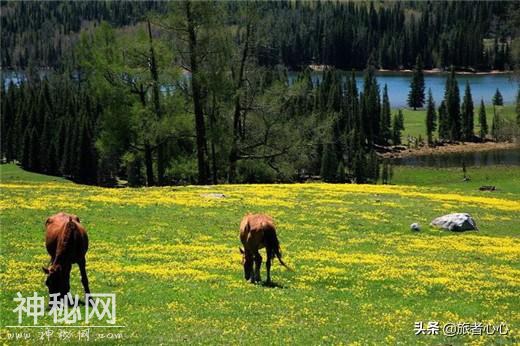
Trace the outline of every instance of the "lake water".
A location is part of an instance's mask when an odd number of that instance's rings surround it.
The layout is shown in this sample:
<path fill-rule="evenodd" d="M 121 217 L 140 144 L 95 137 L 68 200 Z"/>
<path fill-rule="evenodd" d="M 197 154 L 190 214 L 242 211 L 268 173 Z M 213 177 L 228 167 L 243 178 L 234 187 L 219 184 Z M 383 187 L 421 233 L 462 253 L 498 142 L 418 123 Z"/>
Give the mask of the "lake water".
<path fill-rule="evenodd" d="M 510 74 L 465 75 L 457 75 L 457 80 L 459 84 L 461 100 L 463 96 L 466 82 L 470 84 L 473 100 L 477 108 L 482 98 L 486 104 L 490 104 L 497 88 L 500 90 L 504 100 L 504 104 L 512 104 L 515 102 L 518 88 L 518 83 L 512 80 Z M 388 72 L 379 74 L 376 76 L 382 92 L 385 83 L 388 87 L 388 92 L 391 106 L 396 108 L 407 107 L 407 101 L 412 75 L 411 73 Z M 426 94 L 431 87 L 433 97 L 438 108 L 444 97 L 444 88 L 448 74 L 443 73 L 441 74 L 425 74 L 425 88 Z M 363 73 L 357 73 L 356 80 L 359 91 L 363 86 Z M 314 72 L 312 78 L 315 83 L 321 79 L 322 73 L 318 72 Z M 289 73 L 289 80 L 292 82 L 295 78 L 297 73 Z M 351 73 L 345 73 L 344 80 Z"/>
<path fill-rule="evenodd" d="M 511 74 L 465 75 L 457 75 L 457 80 L 459 84 L 461 98 L 462 100 L 466 81 L 469 81 L 476 110 L 482 98 L 486 104 L 491 103 L 492 98 L 497 88 L 499 89 L 503 97 L 505 104 L 512 104 L 515 102 L 518 88 L 518 83 L 512 80 Z M 406 107 L 410 83 L 412 77 L 411 73 L 387 72 L 376 75 L 381 91 L 386 83 L 388 90 L 391 106 L 397 108 Z M 438 108 L 444 96 L 444 87 L 448 74 L 443 73 L 439 74 L 425 74 L 425 87 L 426 93 L 430 87 L 435 101 Z M 11 82 L 18 83 L 23 75 L 12 71 L 2 71 L 2 78 L 6 86 Z M 357 73 L 356 78 L 359 91 L 363 86 L 363 73 Z M 314 72 L 311 77 L 316 84 L 321 79 L 322 72 Z M 293 82 L 296 77 L 296 72 L 289 72 L 289 81 Z M 42 76 L 50 72 L 46 71 L 41 71 Z M 351 73 L 345 73 L 343 77 L 345 79 Z"/>
<path fill-rule="evenodd" d="M 511 149 L 505 149 L 475 152 L 456 153 L 434 154 L 426 156 L 421 156 L 401 158 L 392 160 L 394 164 L 399 165 L 413 166 L 430 167 L 442 168 L 451 167 L 462 167 L 462 163 L 469 167 L 474 166 L 505 165 L 520 166 L 520 148 L 515 148 Z"/>

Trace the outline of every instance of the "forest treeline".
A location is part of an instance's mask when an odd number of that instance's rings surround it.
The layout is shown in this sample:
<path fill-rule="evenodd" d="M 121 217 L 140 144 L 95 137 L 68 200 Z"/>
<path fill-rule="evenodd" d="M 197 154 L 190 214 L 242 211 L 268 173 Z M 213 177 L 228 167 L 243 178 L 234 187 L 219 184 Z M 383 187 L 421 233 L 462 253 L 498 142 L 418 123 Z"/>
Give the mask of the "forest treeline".
<path fill-rule="evenodd" d="M 368 59 L 372 59 L 375 67 L 387 69 L 412 68 L 418 55 L 423 55 L 425 68 L 446 68 L 452 65 L 460 69 L 488 70 L 493 69 L 512 69 L 520 55 L 519 29 L 520 25 L 520 4 L 516 1 L 466 2 L 417 1 L 413 2 L 314 2 L 289 1 L 285 2 L 256 2 L 260 20 L 254 29 L 262 33 L 262 41 L 257 42 L 256 56 L 260 65 L 269 66 L 281 64 L 291 69 L 299 69 L 310 64 L 324 64 L 343 69 L 364 69 Z M 125 27 L 143 20 L 150 10 L 162 15 L 175 10 L 168 3 L 147 1 L 94 1 L 10 2 L 2 1 L 2 35 L 1 42 L 3 49 L 1 64 L 3 68 L 26 69 L 31 58 L 39 67 L 58 67 L 64 58 L 73 59 L 70 53 L 79 36 L 79 32 L 104 20 L 116 27 Z M 240 13 L 247 4 L 238 2 L 226 2 L 224 24 L 230 28 L 240 24 Z"/>
<path fill-rule="evenodd" d="M 301 70 L 293 82 L 289 83 L 288 66 L 267 64 L 263 59 L 272 35 L 264 26 L 266 8 L 287 7 L 302 8 L 302 4 L 192 2 L 184 1 L 170 4 L 168 12 L 152 11 L 137 24 L 120 27 L 104 21 L 95 26 L 85 26 L 67 59 L 62 60 L 53 73 L 41 74 L 36 59 L 29 59 L 25 77 L 20 83 L 1 84 L 1 155 L 3 160 L 19 162 L 23 168 L 38 172 L 65 176 L 82 183 L 114 186 L 124 179 L 131 186 L 148 186 L 184 183 L 259 182 L 294 181 L 319 176 L 328 182 L 377 182 L 381 171 L 383 182 L 388 182 L 391 169 L 384 162 L 382 170 L 375 149 L 400 144 L 404 121 L 402 111 L 392 113 L 386 85 L 379 85 L 374 75 L 379 63 L 371 54 L 363 64 L 364 82 L 361 91 L 356 86 L 354 70 L 345 77 L 334 67 L 325 69 L 320 83 L 313 82 L 309 67 Z M 445 98 L 438 108 L 427 98 L 429 141 L 433 139 L 431 132 L 438 131 L 438 138 L 452 140 L 480 140 L 473 132 L 473 101 L 466 91 L 462 105 L 453 67 L 446 85 Z M 421 73 L 427 59 L 419 54 L 413 59 L 415 85 L 410 92 L 410 102 L 420 107 L 426 98 Z M 365 8 L 354 4 L 332 5 L 328 10 Z M 400 5 L 391 8 L 396 12 Z"/>

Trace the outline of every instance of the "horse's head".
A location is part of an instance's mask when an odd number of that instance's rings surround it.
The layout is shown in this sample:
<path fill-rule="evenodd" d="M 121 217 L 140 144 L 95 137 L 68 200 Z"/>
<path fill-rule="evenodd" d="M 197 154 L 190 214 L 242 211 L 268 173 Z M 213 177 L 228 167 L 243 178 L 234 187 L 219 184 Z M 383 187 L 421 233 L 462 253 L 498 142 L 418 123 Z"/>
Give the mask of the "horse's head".
<path fill-rule="evenodd" d="M 246 280 L 250 279 L 253 273 L 253 266 L 254 260 L 252 256 L 244 251 L 244 249 L 240 248 L 239 249 L 242 255 L 242 262 L 244 269 L 244 275 Z"/>
<path fill-rule="evenodd" d="M 69 280 L 67 280 L 65 271 L 63 270 L 62 266 L 58 264 L 59 265 L 52 265 L 48 268 L 42 267 L 43 272 L 47 275 L 45 283 L 48 288 L 50 294 L 57 293 L 61 293 L 63 296 L 69 292 L 70 288 Z"/>

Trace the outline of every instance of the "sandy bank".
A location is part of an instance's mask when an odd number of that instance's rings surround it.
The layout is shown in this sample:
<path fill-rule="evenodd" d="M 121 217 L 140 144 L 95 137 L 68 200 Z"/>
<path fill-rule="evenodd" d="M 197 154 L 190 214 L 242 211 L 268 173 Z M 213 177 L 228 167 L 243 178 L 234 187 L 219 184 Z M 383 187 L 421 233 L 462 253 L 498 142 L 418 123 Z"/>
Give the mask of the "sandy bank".
<path fill-rule="evenodd" d="M 457 144 L 446 144 L 442 146 L 432 147 L 425 146 L 417 149 L 409 149 L 398 152 L 391 152 L 382 154 L 383 157 L 388 158 L 401 158 L 419 156 L 426 156 L 439 154 L 454 153 L 472 152 L 496 150 L 520 148 L 520 143 L 500 142 L 486 142 L 482 143 L 464 142 Z"/>

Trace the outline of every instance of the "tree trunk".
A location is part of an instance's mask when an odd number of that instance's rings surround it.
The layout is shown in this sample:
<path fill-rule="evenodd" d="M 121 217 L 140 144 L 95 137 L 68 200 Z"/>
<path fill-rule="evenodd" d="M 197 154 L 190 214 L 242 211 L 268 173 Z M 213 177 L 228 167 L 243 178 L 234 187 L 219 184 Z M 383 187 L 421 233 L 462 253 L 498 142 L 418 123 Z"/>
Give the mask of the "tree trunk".
<path fill-rule="evenodd" d="M 211 146 L 211 150 L 212 168 L 212 180 L 213 184 L 217 184 L 218 182 L 217 166 L 215 148 L 215 144 L 213 140 L 212 139 Z"/>
<path fill-rule="evenodd" d="M 146 143 L 144 147 L 145 161 L 146 172 L 147 180 L 147 186 L 151 186 L 155 185 L 153 173 L 153 165 L 152 152 L 150 144 Z"/>
<path fill-rule="evenodd" d="M 237 152 L 236 145 L 233 145 L 230 154 L 229 159 L 229 163 L 228 182 L 233 184 L 236 180 L 236 174 L 238 157 Z"/>
<path fill-rule="evenodd" d="M 202 105 L 202 96 L 198 73 L 197 39 L 193 21 L 194 19 L 191 10 L 191 4 L 188 0 L 185 5 L 187 24 L 190 59 L 190 64 L 192 75 L 191 83 L 195 116 L 197 153 L 198 169 L 198 183 L 202 185 L 209 183 L 208 182 L 207 170 L 206 139 L 204 117 Z"/>
<path fill-rule="evenodd" d="M 230 152 L 229 159 L 229 164 L 228 183 L 235 183 L 236 177 L 236 173 L 238 157 L 238 145 L 240 134 L 240 128 L 239 124 L 240 120 L 240 101 L 239 96 L 236 96 L 235 103 L 234 119 L 233 130 L 233 139 Z"/>
<path fill-rule="evenodd" d="M 153 158 L 151 145 L 146 141 L 144 144 L 145 165 L 147 180 L 147 186 L 151 186 L 155 185 L 153 170 Z M 146 97 L 144 89 L 142 85 L 140 87 L 139 97 L 143 107 L 146 107 Z"/>
<path fill-rule="evenodd" d="M 239 92 L 242 86 L 245 67 L 249 49 L 249 42 L 251 27 L 251 23 L 248 23 L 246 30 L 245 44 L 243 49 L 236 83 L 235 96 L 235 105 L 233 121 L 233 135 L 231 148 L 229 158 L 229 164 L 228 183 L 235 183 L 237 172 L 237 162 L 239 159 L 239 142 L 241 134 L 241 126 L 240 121 L 241 113 L 241 109 Z"/>
<path fill-rule="evenodd" d="M 159 82 L 158 69 L 153 44 L 153 40 L 150 21 L 148 19 L 147 26 L 148 24 L 148 29 L 150 48 L 150 59 L 149 68 L 150 72 L 153 82 L 152 93 L 153 103 L 156 120 L 160 120 L 162 117 L 162 111 L 160 103 L 160 89 Z M 165 185 L 165 176 L 166 162 L 165 147 L 166 143 L 162 143 L 157 145 L 157 163 L 158 185 Z M 158 141 L 162 140 L 158 137 Z"/>

